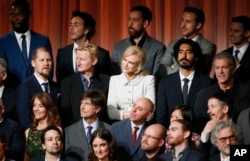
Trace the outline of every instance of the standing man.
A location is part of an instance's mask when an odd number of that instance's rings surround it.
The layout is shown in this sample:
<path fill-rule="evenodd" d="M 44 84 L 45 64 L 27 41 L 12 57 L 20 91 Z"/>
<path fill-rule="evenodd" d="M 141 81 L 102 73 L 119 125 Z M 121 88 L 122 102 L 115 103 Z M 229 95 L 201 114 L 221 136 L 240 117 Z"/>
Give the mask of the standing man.
<path fill-rule="evenodd" d="M 31 64 L 32 56 L 33 51 L 38 47 L 42 46 L 48 49 L 49 53 L 52 55 L 50 42 L 49 38 L 45 36 L 35 32 L 30 29 L 29 24 L 30 12 L 31 14 L 29 3 L 25 0 L 14 0 L 11 5 L 10 14 L 10 20 L 12 25 L 13 31 L 4 35 L 0 39 L 0 57 L 6 60 L 8 64 L 8 72 L 9 76 L 6 82 L 8 86 L 16 87 L 34 73 L 34 69 L 33 69 Z M 51 74 L 54 73 L 52 69 Z M 53 65 L 52 68 L 53 70 Z"/>
<path fill-rule="evenodd" d="M 93 44 L 87 43 L 80 46 L 76 49 L 76 60 L 78 73 L 76 73 L 64 79 L 61 84 L 61 102 L 60 106 L 63 118 L 68 118 L 63 120 L 62 120 L 65 127 L 81 119 L 79 107 L 80 105 L 82 93 L 86 92 L 93 89 L 97 89 L 101 91 L 107 96 L 109 84 L 109 76 L 101 73 L 96 72 L 95 66 L 98 61 L 98 47 Z M 104 111 L 105 115 L 103 120 L 107 121 L 108 117 L 106 107 Z"/>
<path fill-rule="evenodd" d="M 179 160 L 184 161 L 204 161 L 201 154 L 197 151 L 191 148 L 190 145 L 191 137 L 192 133 L 191 128 L 191 124 L 188 122 L 184 120 L 175 120 L 171 122 L 167 132 L 167 140 L 169 145 L 173 146 L 173 151 L 167 151 L 169 152 L 163 154 L 162 157 L 163 158 L 167 161 Z"/>
<path fill-rule="evenodd" d="M 250 75 L 245 73 L 248 73 L 250 70 L 250 45 L 249 41 L 250 35 L 250 18 L 247 16 L 237 16 L 239 17 L 234 17 L 232 20 L 229 34 L 231 38 L 231 42 L 233 45 L 233 46 L 225 50 L 225 52 L 228 52 L 235 56 L 236 63 L 237 65 L 236 76 L 240 81 L 245 82 L 249 80 L 250 80 Z"/>
<path fill-rule="evenodd" d="M 149 126 L 148 126 L 146 130 L 144 132 L 142 136 L 141 143 L 141 148 L 144 152 L 145 150 L 147 160 L 149 159 L 151 160 L 155 158 L 159 157 L 160 154 L 164 153 L 165 147 L 166 132 L 166 128 L 160 124 L 153 124 Z"/>
<path fill-rule="evenodd" d="M 160 62 L 161 59 L 165 51 L 165 45 L 162 43 L 154 39 L 147 34 L 146 29 L 149 25 L 151 21 L 152 17 L 152 13 L 147 6 L 134 6 L 130 11 L 128 26 L 129 38 L 122 40 L 114 45 L 114 47 L 111 59 L 112 63 L 112 74 L 121 74 L 120 63 L 122 59 L 122 55 L 127 47 L 133 45 L 141 47 L 146 52 L 147 58 L 146 62 L 143 67 L 143 71 L 148 71 L 151 75 L 155 75 L 158 69 Z"/>
<path fill-rule="evenodd" d="M 32 117 L 31 113 L 32 113 L 31 99 L 34 94 L 38 92 L 45 92 L 49 93 L 53 96 L 56 101 L 59 93 L 59 89 L 56 83 L 49 79 L 50 74 L 52 70 L 52 58 L 50 52 L 44 47 L 40 47 L 36 49 L 35 49 L 32 55 L 32 59 L 31 63 L 34 70 L 35 71 L 32 76 L 31 76 L 22 83 L 19 86 L 17 90 L 17 99 L 16 103 L 17 113 L 19 120 L 20 124 L 25 128 L 29 128 L 31 125 L 32 121 Z"/>
<path fill-rule="evenodd" d="M 230 145 L 236 145 L 237 143 L 237 133 L 235 125 L 230 121 L 219 121 L 215 126 L 212 132 L 211 133 L 211 140 L 212 144 L 216 146 L 220 152 L 220 153 L 216 155 L 211 157 L 210 161 L 226 161 L 226 160 L 230 161 Z"/>
<path fill-rule="evenodd" d="M 80 109 L 81 120 L 73 124 L 66 128 L 65 129 L 65 152 L 68 153 L 73 152 L 83 157 L 82 159 L 83 161 L 87 161 L 88 159 L 88 155 L 91 147 L 90 142 L 90 137 L 91 135 L 96 129 L 101 128 L 105 128 L 109 130 L 110 130 L 110 125 L 107 124 L 101 121 L 102 120 L 98 117 L 106 105 L 106 100 L 104 95 L 101 91 L 95 90 L 91 90 L 93 91 L 89 91 L 82 95 Z"/>
<path fill-rule="evenodd" d="M 90 43 L 91 38 L 94 36 L 95 32 L 95 23 L 96 25 L 94 18 L 89 14 L 85 12 L 75 11 L 72 13 L 71 24 L 70 22 L 69 33 L 70 39 L 74 41 L 74 43 L 67 46 L 63 48 L 58 49 L 57 58 L 56 70 L 57 82 L 60 83 L 62 79 L 69 75 L 73 74 L 77 72 L 76 63 L 76 49 L 79 45 L 83 45 L 85 43 Z M 95 67 L 97 71 L 105 74 L 110 75 L 111 62 L 109 52 L 101 47 L 97 47 L 99 51 L 98 62 Z"/>
<path fill-rule="evenodd" d="M 201 49 L 201 53 L 203 54 L 203 57 L 199 66 L 197 66 L 202 73 L 209 75 L 211 69 L 213 57 L 215 55 L 216 51 L 216 46 L 207 40 L 200 34 L 200 30 L 201 30 L 205 22 L 205 15 L 203 11 L 203 10 L 193 7 L 186 7 L 183 14 L 181 24 L 181 32 L 185 39 L 190 39 L 198 43 Z M 173 52 L 174 54 L 174 52 L 173 48 L 176 43 L 179 40 L 175 40 L 170 42 L 164 55 L 162 59 L 161 64 L 160 70 L 159 72 L 161 76 L 166 75 L 168 75 L 175 72 L 179 69 L 179 65 L 174 58 Z"/>
<path fill-rule="evenodd" d="M 168 127 L 171 113 L 174 107 L 183 104 L 189 105 L 193 107 L 195 102 L 197 93 L 201 90 L 207 88 L 211 84 L 212 80 L 207 76 L 197 71 L 197 66 L 202 56 L 201 49 L 197 43 L 189 39 L 181 39 L 174 45 L 174 56 L 180 67 L 178 71 L 172 74 L 162 77 L 159 83 L 158 90 L 157 104 L 156 117 L 156 121 L 166 127 Z"/>
<path fill-rule="evenodd" d="M 154 109 L 154 106 L 151 100 L 143 97 L 136 100 L 131 110 L 129 119 L 127 119 L 113 123 L 111 128 L 111 132 L 115 139 L 116 139 L 118 150 L 118 155 L 120 159 L 120 161 L 141 161 L 146 159 L 146 153 L 140 148 L 141 146 L 141 140 L 144 132 L 148 125 L 146 121 L 152 117 Z"/>

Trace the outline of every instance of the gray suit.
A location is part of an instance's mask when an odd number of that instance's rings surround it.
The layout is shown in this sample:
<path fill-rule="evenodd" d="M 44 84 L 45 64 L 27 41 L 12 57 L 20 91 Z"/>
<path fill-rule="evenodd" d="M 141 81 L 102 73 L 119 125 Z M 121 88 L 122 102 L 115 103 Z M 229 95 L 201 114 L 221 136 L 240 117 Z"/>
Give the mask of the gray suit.
<path fill-rule="evenodd" d="M 87 138 L 84 127 L 82 118 L 81 120 L 65 128 L 65 152 L 67 153 L 71 151 L 72 151 L 83 157 L 83 161 L 87 161 L 88 159 L 88 155 L 90 150 L 88 144 Z M 104 128 L 110 130 L 111 128 L 111 126 L 99 120 L 98 124 L 99 128 Z"/>
<path fill-rule="evenodd" d="M 213 58 L 216 52 L 216 46 L 204 38 L 203 39 L 202 35 L 199 35 L 197 38 L 196 42 L 198 43 L 202 51 L 202 53 L 204 56 L 204 57 L 201 64 L 202 64 L 200 71 L 205 74 L 209 74 L 211 67 Z M 172 41 L 171 41 L 167 47 L 167 49 L 161 61 L 161 64 L 159 68 L 159 76 L 168 75 L 177 71 L 178 71 L 179 67 L 179 65 L 173 56 L 174 51 L 173 48 L 174 46 L 180 39 Z"/>
<path fill-rule="evenodd" d="M 147 35 L 142 47 L 146 53 L 147 57 L 146 61 L 143 67 L 143 70 L 148 71 L 150 74 L 155 75 L 158 70 L 158 68 L 160 64 L 161 59 L 164 54 L 166 48 L 164 44 L 154 39 Z M 120 68 L 120 61 L 121 63 L 123 53 L 126 49 L 127 48 L 132 45 L 132 44 L 129 38 L 122 40 L 114 45 L 114 47 L 111 59 L 112 65 L 112 74 L 119 74 L 121 73 Z"/>
<path fill-rule="evenodd" d="M 238 140 L 240 144 L 245 144 L 250 145 L 250 137 L 249 139 L 250 133 L 250 108 L 246 108 L 248 109 L 243 110 L 240 114 L 237 121 L 237 126 L 238 136 Z"/>

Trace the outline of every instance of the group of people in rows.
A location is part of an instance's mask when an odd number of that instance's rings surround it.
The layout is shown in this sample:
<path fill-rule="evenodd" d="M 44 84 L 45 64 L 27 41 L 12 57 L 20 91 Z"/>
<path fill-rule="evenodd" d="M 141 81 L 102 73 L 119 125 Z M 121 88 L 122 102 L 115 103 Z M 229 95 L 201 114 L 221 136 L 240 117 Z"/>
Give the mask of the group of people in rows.
<path fill-rule="evenodd" d="M 233 46 L 216 54 L 216 45 L 208 41 L 199 33 L 205 22 L 205 16 L 203 10 L 193 7 L 185 7 L 181 23 L 182 38 L 170 42 L 167 47 L 147 34 L 146 29 L 152 20 L 152 14 L 147 6 L 136 6 L 131 9 L 128 21 L 128 29 L 129 37 L 114 44 L 114 48 L 111 57 L 108 51 L 90 42 L 95 33 L 95 21 L 91 15 L 85 12 L 73 11 L 68 34 L 74 43 L 59 49 L 54 64 L 50 41 L 48 37 L 33 31 L 29 28 L 30 8 L 29 3 L 25 0 L 14 0 L 11 5 L 10 12 L 10 20 L 14 30 L 0 37 L 0 160 L 6 161 L 10 160 L 23 161 L 33 160 L 50 161 L 56 160 L 105 161 L 141 161 L 145 160 L 158 161 L 225 161 L 230 160 L 230 145 L 243 144 L 250 144 L 250 83 L 250 48 L 249 44 L 250 30 L 250 18 L 246 16 L 233 17 L 230 28 L 230 36 Z M 53 82 L 54 65 L 57 82 Z"/>

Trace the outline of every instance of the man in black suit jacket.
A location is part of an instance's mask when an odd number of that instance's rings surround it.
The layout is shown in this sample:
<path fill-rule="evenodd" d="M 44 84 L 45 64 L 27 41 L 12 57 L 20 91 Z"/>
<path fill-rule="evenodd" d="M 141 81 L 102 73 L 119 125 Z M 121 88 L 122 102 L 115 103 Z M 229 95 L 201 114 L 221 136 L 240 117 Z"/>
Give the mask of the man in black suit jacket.
<path fill-rule="evenodd" d="M 197 43 L 190 39 L 180 39 L 174 47 L 174 56 L 180 67 L 178 71 L 174 73 L 167 76 L 162 77 L 159 83 L 158 90 L 157 106 L 156 115 L 156 121 L 166 127 L 168 127 L 171 113 L 174 107 L 183 104 L 187 104 L 193 107 L 195 102 L 197 93 L 201 90 L 207 88 L 213 81 L 207 76 L 198 72 L 195 68 L 197 67 L 196 65 L 202 57 L 201 49 Z M 185 87 L 184 79 L 188 79 L 188 88 L 187 97 L 185 100 L 184 93 L 184 85 Z"/>
<path fill-rule="evenodd" d="M 58 49 L 57 58 L 56 70 L 57 82 L 61 83 L 62 79 L 69 75 L 73 74 L 77 72 L 76 65 L 76 53 L 75 49 L 80 45 L 85 43 L 89 43 L 91 38 L 94 36 L 95 32 L 95 21 L 91 15 L 85 12 L 75 11 L 72 13 L 72 17 L 69 32 L 70 37 L 74 42 L 74 44 L 71 44 L 63 48 Z M 106 50 L 100 47 L 98 47 L 99 54 L 98 58 L 98 62 L 95 67 L 98 71 L 105 74 L 110 75 L 111 62 L 109 52 Z"/>
<path fill-rule="evenodd" d="M 32 114 L 31 116 L 32 110 L 31 99 L 34 94 L 40 92 L 47 92 L 51 94 L 54 98 L 56 100 L 58 96 L 59 92 L 59 89 L 56 83 L 49 79 L 49 76 L 52 69 L 52 58 L 49 52 L 46 48 L 42 47 L 38 47 L 33 53 L 32 56 L 32 60 L 31 62 L 33 67 L 35 71 L 34 74 L 22 83 L 19 86 L 17 90 L 17 99 L 16 103 L 17 113 L 21 126 L 25 128 L 29 128 L 31 126 L 32 120 Z M 47 87 L 48 91 L 45 91 Z"/>
<path fill-rule="evenodd" d="M 141 140 L 144 132 L 148 125 L 147 120 L 151 118 L 153 114 L 154 109 L 155 109 L 153 104 L 151 100 L 147 98 L 140 98 L 135 101 L 135 102 L 131 110 L 129 119 L 124 120 L 113 123 L 111 128 L 111 132 L 114 137 L 116 140 L 118 151 L 119 160 L 122 161 L 141 161 L 146 160 L 146 153 L 140 148 L 141 146 Z"/>
<path fill-rule="evenodd" d="M 81 97 L 84 92 L 94 89 L 97 89 L 101 91 L 106 95 L 107 95 L 109 84 L 109 76 L 99 73 L 95 71 L 95 66 L 98 61 L 98 51 L 97 47 L 93 44 L 87 43 L 89 44 L 83 44 L 83 46 L 79 46 L 76 50 L 77 63 L 77 67 L 78 73 L 69 76 L 62 81 L 61 86 L 61 103 L 60 105 L 61 109 L 62 121 L 64 126 L 67 126 L 81 119 L 79 109 L 81 101 Z M 105 107 L 104 112 L 105 116 L 101 117 L 105 122 L 108 117 Z"/>
<path fill-rule="evenodd" d="M 0 97 L 5 105 L 5 108 L 4 113 L 5 117 L 11 118 L 12 119 L 17 120 L 16 111 L 15 112 L 16 100 L 16 90 L 14 88 L 6 87 L 4 83 L 6 79 L 8 74 L 7 73 L 7 68 L 8 64 L 7 63 L 4 59 L 0 58 Z"/>
<path fill-rule="evenodd" d="M 43 161 L 47 160 L 48 161 L 52 160 L 63 161 L 76 161 L 75 159 L 71 158 L 64 158 L 62 157 L 63 147 L 63 135 L 59 128 L 58 127 L 54 125 L 51 125 L 44 129 L 44 130 L 42 133 L 41 140 L 43 149 L 45 150 L 45 155 L 34 158 L 31 158 L 30 161 Z"/>
<path fill-rule="evenodd" d="M 245 82 L 249 80 L 250 80 L 250 75 L 248 74 L 250 70 L 250 45 L 249 41 L 250 35 L 250 18 L 247 16 L 237 16 L 239 17 L 234 17 L 232 20 L 230 30 L 231 44 L 232 42 L 233 46 L 223 51 L 230 53 L 235 56 L 237 65 L 236 76 L 240 81 Z M 237 55 L 236 53 L 237 51 Z"/>
<path fill-rule="evenodd" d="M 4 113 L 5 107 L 3 103 L 1 97 L 0 99 L 0 131 L 4 133 L 6 137 L 6 143 L 7 141 L 5 154 L 7 158 L 12 159 L 18 161 L 22 161 L 23 159 L 25 143 L 25 140 L 24 133 L 20 125 L 16 122 L 8 118 L 7 118 L 3 115 Z"/>

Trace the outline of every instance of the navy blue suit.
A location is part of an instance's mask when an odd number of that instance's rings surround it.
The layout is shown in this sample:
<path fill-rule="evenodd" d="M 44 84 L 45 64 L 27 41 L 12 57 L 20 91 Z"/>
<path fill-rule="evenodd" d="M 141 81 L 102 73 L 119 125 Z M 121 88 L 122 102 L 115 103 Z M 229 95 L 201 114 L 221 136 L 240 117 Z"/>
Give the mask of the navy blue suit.
<path fill-rule="evenodd" d="M 80 112 L 80 107 L 82 94 L 85 92 L 81 78 L 81 73 L 77 73 L 67 77 L 62 81 L 61 86 L 61 96 L 60 100 L 61 100 L 60 106 L 62 118 L 68 118 L 66 119 L 62 120 L 65 127 L 81 119 Z M 109 86 L 109 78 L 111 78 L 107 75 L 101 74 L 95 74 L 95 77 L 93 83 L 93 89 L 96 89 L 101 91 L 106 95 L 107 95 Z M 107 120 L 101 116 L 100 117 L 101 119 L 106 122 Z"/>
<path fill-rule="evenodd" d="M 46 48 L 52 53 L 51 46 L 49 38 L 33 31 L 30 31 L 31 35 L 30 47 L 29 54 L 28 62 L 27 66 L 21 50 L 18 44 L 18 42 L 15 36 L 14 31 L 11 32 L 6 34 L 0 38 L 0 57 L 4 59 L 5 59 L 8 64 L 8 77 L 6 82 L 7 84 L 6 85 L 18 87 L 16 86 L 18 85 L 34 73 L 34 70 L 30 63 L 32 58 L 32 54 L 34 50 L 38 47 L 42 46 Z"/>
<path fill-rule="evenodd" d="M 2 122 L 0 124 L 0 131 L 4 132 L 6 135 L 7 139 L 8 147 L 5 153 L 5 154 L 7 158 L 19 161 L 22 161 L 23 159 L 25 143 L 25 140 L 24 133 L 20 125 L 16 122 L 10 119 L 6 118 L 4 118 Z"/>
<path fill-rule="evenodd" d="M 176 72 L 167 76 L 165 76 L 160 80 L 158 88 L 156 117 L 156 121 L 166 127 L 168 127 L 169 122 L 170 118 L 171 112 L 175 106 L 177 106 L 183 104 L 182 90 L 180 76 L 179 71 Z M 208 87 L 211 85 L 212 81 L 209 77 L 203 74 L 196 72 L 195 72 L 190 89 L 188 94 L 187 103 L 189 105 L 193 108 L 196 98 L 196 96 L 199 91 Z"/>
<path fill-rule="evenodd" d="M 241 65 L 237 69 L 235 74 L 236 78 L 240 80 L 241 82 L 245 82 L 250 80 L 250 75 L 245 73 L 248 73 L 250 70 L 250 43 L 248 43 L 249 45 L 242 58 L 240 62 Z M 223 51 L 226 52 L 233 54 L 233 47 L 231 47 L 225 50 Z"/>
<path fill-rule="evenodd" d="M 32 110 L 31 99 L 34 94 L 39 92 L 43 92 L 43 90 L 41 86 L 38 81 L 34 75 L 33 75 L 30 77 L 22 83 L 19 86 L 17 90 L 17 98 L 16 105 L 19 121 L 22 127 L 27 128 L 28 128 L 31 126 L 32 120 Z M 51 81 L 49 81 L 49 85 L 50 93 L 54 98 L 56 101 L 59 93 L 59 88 L 55 82 Z"/>
<path fill-rule="evenodd" d="M 180 160 L 178 161 L 204 161 L 204 159 L 201 154 L 202 153 L 200 153 L 197 151 L 189 147 L 185 149 L 183 154 Z M 166 160 L 167 161 L 171 161 L 173 160 L 172 153 L 173 152 L 169 152 L 162 154 L 161 157 L 162 158 Z"/>
<path fill-rule="evenodd" d="M 58 49 L 56 61 L 56 73 L 57 81 L 59 84 L 62 80 L 64 78 L 70 75 L 75 73 L 73 66 L 72 53 L 73 55 L 73 44 L 72 44 L 62 48 Z M 95 70 L 105 74 L 110 75 L 111 61 L 110 56 L 108 51 L 100 47 L 98 47 L 99 54 L 98 58 L 98 62 L 96 65 Z"/>
<path fill-rule="evenodd" d="M 118 150 L 119 160 L 120 161 L 139 161 L 146 160 L 146 155 L 144 151 L 140 149 L 141 143 L 142 135 L 148 125 L 149 124 L 145 123 L 140 132 L 136 141 L 135 145 L 132 144 L 132 128 L 131 121 L 128 119 L 120 121 L 119 121 L 112 124 L 111 128 L 111 132 L 114 137 L 116 140 Z"/>

